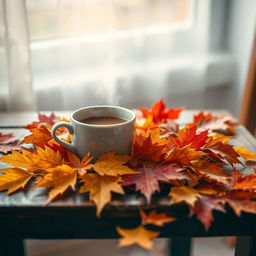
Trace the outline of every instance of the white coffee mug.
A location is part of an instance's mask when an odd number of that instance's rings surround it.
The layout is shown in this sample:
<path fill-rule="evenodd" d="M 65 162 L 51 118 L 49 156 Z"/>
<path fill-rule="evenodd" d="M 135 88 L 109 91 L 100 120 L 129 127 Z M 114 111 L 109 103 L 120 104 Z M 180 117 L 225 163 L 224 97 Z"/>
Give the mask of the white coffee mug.
<path fill-rule="evenodd" d="M 63 122 L 59 122 L 54 125 L 51 130 L 52 136 L 57 142 L 73 152 L 81 158 L 89 151 L 95 160 L 102 154 L 112 151 L 122 155 L 130 155 L 134 136 L 135 114 L 130 110 L 119 106 L 99 105 L 97 106 L 92 106 L 79 109 L 73 112 L 71 116 L 71 123 Z M 106 124 L 102 125 L 94 124 L 89 124 L 81 122 L 81 120 L 94 117 L 117 117 L 125 120 L 124 122 L 113 124 Z M 61 140 L 56 134 L 56 130 L 60 127 L 66 127 L 72 136 L 72 142 L 70 143 Z"/>

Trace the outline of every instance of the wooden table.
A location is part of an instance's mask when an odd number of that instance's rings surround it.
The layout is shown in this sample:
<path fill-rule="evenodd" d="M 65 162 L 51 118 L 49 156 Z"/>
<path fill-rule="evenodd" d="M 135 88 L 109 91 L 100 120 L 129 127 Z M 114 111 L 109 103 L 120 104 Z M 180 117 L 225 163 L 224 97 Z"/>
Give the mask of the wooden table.
<path fill-rule="evenodd" d="M 118 197 L 109 205 L 104 209 L 101 218 L 97 218 L 95 214 L 95 206 L 83 195 L 78 195 L 74 194 L 67 197 L 60 201 L 54 202 L 47 206 L 43 204 L 47 196 L 45 190 L 39 188 L 23 192 L 19 192 L 7 197 L 5 192 L 0 192 L 0 256 L 12 255 L 17 256 L 24 255 L 23 244 L 23 239 L 46 239 L 87 238 L 118 238 L 119 236 L 115 229 L 116 225 L 125 228 L 131 228 L 136 226 L 141 221 L 138 212 L 138 206 L 142 204 L 144 208 L 156 209 L 164 211 L 173 217 L 178 216 L 178 221 L 165 225 L 161 230 L 161 237 L 172 238 L 170 255 L 175 256 L 187 256 L 191 237 L 232 236 L 238 236 L 235 256 L 249 256 L 256 255 L 256 217 L 251 214 L 243 214 L 239 219 L 229 208 L 226 214 L 218 212 L 214 212 L 214 221 L 208 231 L 205 231 L 203 225 L 194 217 L 189 218 L 187 208 L 177 205 L 169 206 L 166 198 L 159 197 L 153 200 L 152 204 L 147 206 L 143 197 L 139 197 L 133 194 L 123 197 Z M 21 127 L 37 119 L 37 113 L 23 112 L 21 113 L 0 113 L 0 132 L 12 132 L 18 135 L 23 135 L 28 132 Z M 236 146 L 243 145 L 250 150 L 256 152 L 256 141 L 248 131 L 243 126 L 237 126 L 238 137 L 233 142 Z M 179 120 L 180 123 L 186 123 L 192 120 L 192 116 L 196 111 L 186 111 Z M 59 115 L 68 117 L 70 113 L 66 112 L 59 113 Z M 215 114 L 228 114 L 227 112 L 221 111 L 215 111 Z M 4 168 L 4 164 L 0 162 L 0 168 Z"/>

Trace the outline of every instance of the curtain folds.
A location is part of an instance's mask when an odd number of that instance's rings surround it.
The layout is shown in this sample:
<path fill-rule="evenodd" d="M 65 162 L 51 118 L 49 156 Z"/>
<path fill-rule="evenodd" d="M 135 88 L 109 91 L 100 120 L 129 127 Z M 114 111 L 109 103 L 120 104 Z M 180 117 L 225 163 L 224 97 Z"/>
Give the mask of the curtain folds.
<path fill-rule="evenodd" d="M 0 111 L 16 111 L 35 110 L 35 98 L 32 86 L 32 81 L 30 61 L 29 35 L 28 31 L 26 11 L 25 0 L 0 0 L 0 69 L 1 73 L 0 80 Z"/>

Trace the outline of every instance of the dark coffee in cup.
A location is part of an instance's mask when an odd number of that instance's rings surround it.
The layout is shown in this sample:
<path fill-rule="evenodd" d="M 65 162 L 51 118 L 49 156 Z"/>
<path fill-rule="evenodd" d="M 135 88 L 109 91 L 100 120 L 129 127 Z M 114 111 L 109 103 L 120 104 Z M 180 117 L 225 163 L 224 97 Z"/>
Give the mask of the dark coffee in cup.
<path fill-rule="evenodd" d="M 128 120 L 122 119 L 124 118 L 109 116 L 101 116 L 97 117 L 91 117 L 85 118 L 79 121 L 85 124 L 96 125 L 108 125 L 119 124 L 124 122 Z"/>

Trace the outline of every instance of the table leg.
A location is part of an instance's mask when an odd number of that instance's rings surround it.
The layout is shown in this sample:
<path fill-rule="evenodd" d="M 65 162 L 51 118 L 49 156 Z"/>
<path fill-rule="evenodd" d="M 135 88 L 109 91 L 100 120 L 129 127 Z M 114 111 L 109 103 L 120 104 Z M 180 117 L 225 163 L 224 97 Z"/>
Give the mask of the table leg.
<path fill-rule="evenodd" d="M 192 239 L 188 237 L 185 237 L 181 238 L 175 238 L 169 239 L 168 244 L 168 250 L 167 255 L 170 256 L 189 256 L 191 253 L 191 241 Z"/>
<path fill-rule="evenodd" d="M 0 256 L 25 256 L 24 244 L 22 239 L 8 239 L 0 238 Z"/>
<path fill-rule="evenodd" d="M 241 236 L 243 237 L 238 237 L 237 239 L 235 252 L 235 256 L 255 256 L 256 254 L 256 236 Z"/>

